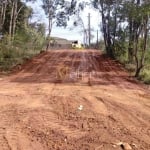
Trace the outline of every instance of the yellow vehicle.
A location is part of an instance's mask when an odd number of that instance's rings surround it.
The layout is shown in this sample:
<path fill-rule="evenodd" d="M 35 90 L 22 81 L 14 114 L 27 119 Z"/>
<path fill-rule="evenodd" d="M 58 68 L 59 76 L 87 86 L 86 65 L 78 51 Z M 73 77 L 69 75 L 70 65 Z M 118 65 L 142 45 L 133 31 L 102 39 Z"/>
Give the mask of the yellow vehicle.
<path fill-rule="evenodd" d="M 72 42 L 72 48 L 75 49 L 83 49 L 83 45 L 77 41 L 73 41 L 75 42 Z"/>

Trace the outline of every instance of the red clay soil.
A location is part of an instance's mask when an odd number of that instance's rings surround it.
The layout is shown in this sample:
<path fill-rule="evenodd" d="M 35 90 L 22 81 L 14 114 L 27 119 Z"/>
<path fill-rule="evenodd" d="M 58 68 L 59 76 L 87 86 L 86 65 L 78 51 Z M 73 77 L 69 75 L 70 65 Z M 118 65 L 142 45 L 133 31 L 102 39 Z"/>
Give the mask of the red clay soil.
<path fill-rule="evenodd" d="M 130 149 L 137 150 L 150 150 L 150 98 L 149 89 L 134 79 L 130 78 L 128 73 L 124 70 L 122 66 L 99 52 L 94 50 L 75 51 L 75 50 L 57 50 L 42 53 L 26 63 L 22 66 L 19 66 L 20 70 L 6 77 L 2 77 L 0 80 L 0 150 L 124 150 Z"/>

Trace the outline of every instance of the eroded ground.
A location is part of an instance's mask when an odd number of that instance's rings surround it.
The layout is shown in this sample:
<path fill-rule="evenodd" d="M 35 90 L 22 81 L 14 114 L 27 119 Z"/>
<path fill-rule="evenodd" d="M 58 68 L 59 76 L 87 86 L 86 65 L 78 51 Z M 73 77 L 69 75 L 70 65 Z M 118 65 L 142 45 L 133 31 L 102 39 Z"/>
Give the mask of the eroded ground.
<path fill-rule="evenodd" d="M 125 71 L 121 65 L 101 54 L 100 52 L 92 50 L 84 51 L 68 51 L 62 50 L 60 51 L 51 51 L 43 53 L 31 60 L 21 67 L 19 66 L 20 71 L 14 73 L 8 77 L 4 77 L 0 79 L 0 150 L 120 150 L 128 148 L 118 144 L 120 142 L 125 142 L 134 150 L 150 150 L 150 98 L 149 89 L 128 76 L 130 75 Z"/>

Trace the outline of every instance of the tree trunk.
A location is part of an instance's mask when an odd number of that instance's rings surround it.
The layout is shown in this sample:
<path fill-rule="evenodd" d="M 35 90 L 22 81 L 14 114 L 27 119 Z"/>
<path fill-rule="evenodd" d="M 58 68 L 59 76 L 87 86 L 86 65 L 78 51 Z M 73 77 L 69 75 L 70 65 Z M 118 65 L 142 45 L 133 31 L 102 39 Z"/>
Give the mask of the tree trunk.
<path fill-rule="evenodd" d="M 143 29 L 143 39 L 144 43 L 143 44 L 141 57 L 139 61 L 137 60 L 139 62 L 136 69 L 135 77 L 138 77 L 140 74 L 142 68 L 144 67 L 145 57 L 147 45 L 148 30 L 148 16 L 146 16 L 145 20 L 143 24 L 144 24 Z"/>
<path fill-rule="evenodd" d="M 13 23 L 12 34 L 12 39 L 14 39 L 15 32 L 16 26 L 17 14 L 18 4 L 17 0 L 13 3 L 15 3 L 14 6 L 13 20 L 13 21 L 12 25 Z"/>
<path fill-rule="evenodd" d="M 109 54 L 107 55 L 113 58 L 112 42 L 111 40 L 112 40 L 110 33 L 110 9 L 111 9 L 109 5 L 108 8 L 107 15 L 104 14 L 107 12 L 104 12 L 104 6 L 103 1 L 100 1 L 101 9 L 100 14 L 101 12 L 102 18 L 102 26 L 103 30 L 104 40 L 106 49 L 106 53 Z"/>
<path fill-rule="evenodd" d="M 15 4 L 16 3 L 12 2 L 12 6 L 11 11 L 10 18 L 9 31 L 9 45 L 11 42 L 12 34 L 12 30 L 13 20 L 14 8 Z"/>
<path fill-rule="evenodd" d="M 138 52 L 137 54 L 138 50 L 138 42 L 136 38 L 136 42 L 135 46 L 136 44 L 135 49 L 135 56 L 134 54 L 135 58 L 136 66 L 135 73 L 135 77 L 139 77 L 140 72 L 142 68 L 141 68 L 138 57 Z"/>
<path fill-rule="evenodd" d="M 104 10 L 103 1 L 100 1 L 101 8 L 100 12 L 102 16 L 102 27 L 104 39 L 105 46 L 106 48 L 106 53 L 107 51 L 107 44 L 108 46 L 107 41 L 107 37 L 106 24 L 106 19 L 104 14 Z"/>
<path fill-rule="evenodd" d="M 6 14 L 7 3 L 6 2 L 2 4 L 1 5 L 1 6 L 0 15 L 1 13 L 0 18 L 0 31 L 4 30 L 3 29 L 3 27 L 5 20 L 6 16 L 5 18 Z"/>
<path fill-rule="evenodd" d="M 145 19 L 145 21 L 143 29 L 143 40 L 144 38 L 143 47 L 141 59 L 141 63 L 144 67 L 145 57 L 147 45 L 148 31 L 149 31 L 148 28 L 148 24 L 149 16 L 147 15 Z"/>
<path fill-rule="evenodd" d="M 2 28 L 5 22 L 6 17 L 6 13 L 7 3 L 5 3 L 4 6 L 3 16 L 2 21 Z"/>
<path fill-rule="evenodd" d="M 48 36 L 48 41 L 46 49 L 46 51 L 48 51 L 50 47 L 50 39 L 52 28 L 52 22 L 53 20 L 51 15 L 49 11 L 49 27 L 48 31 L 49 29 Z"/>
<path fill-rule="evenodd" d="M 138 78 L 140 74 L 142 68 L 137 68 L 136 70 L 135 77 Z"/>
<path fill-rule="evenodd" d="M 108 57 L 109 56 L 112 58 L 114 58 L 113 52 L 113 48 L 112 41 L 110 33 L 110 6 L 109 6 L 107 18 L 108 19 L 107 28 L 107 42 L 108 46 L 107 44 Z"/>
<path fill-rule="evenodd" d="M 139 37 L 140 35 L 139 30 L 140 32 L 139 28 L 140 30 L 140 25 L 137 23 L 135 23 L 135 27 L 133 28 L 135 28 L 134 39 L 134 44 L 135 46 L 134 47 L 135 51 L 134 49 L 135 53 L 134 53 L 136 65 L 135 77 L 139 77 L 141 70 L 143 67 L 143 65 L 140 60 L 138 54 L 139 56 L 138 50 L 139 52 L 139 44 L 138 46 L 139 42 Z"/>
<path fill-rule="evenodd" d="M 2 3 L 0 11 L 0 32 L 2 30 L 2 26 L 3 14 L 4 8 Z"/>
<path fill-rule="evenodd" d="M 134 55 L 133 56 L 134 52 L 133 45 L 134 41 L 133 30 L 133 22 L 132 18 L 130 18 L 129 25 L 129 39 L 128 52 L 128 59 L 129 63 L 133 63 L 133 59 Z"/>
<path fill-rule="evenodd" d="M 116 36 L 117 22 L 117 7 L 115 5 L 115 10 L 116 8 L 115 12 L 114 23 L 115 21 L 114 25 L 113 32 L 113 47 L 115 47 L 115 42 Z"/>

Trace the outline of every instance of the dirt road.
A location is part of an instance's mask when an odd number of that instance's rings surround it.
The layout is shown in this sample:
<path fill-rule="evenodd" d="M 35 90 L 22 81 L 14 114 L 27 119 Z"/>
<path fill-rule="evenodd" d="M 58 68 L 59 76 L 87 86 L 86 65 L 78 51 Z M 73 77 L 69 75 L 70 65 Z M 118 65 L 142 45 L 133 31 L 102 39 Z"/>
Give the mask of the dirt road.
<path fill-rule="evenodd" d="M 142 150 L 150 150 L 150 97 L 149 90 L 143 85 L 130 78 L 128 74 L 121 65 L 101 54 L 100 52 L 92 50 L 84 51 L 68 51 L 62 50 L 60 51 L 52 51 L 43 53 L 33 59 L 22 66 L 20 71 L 7 77 L 2 77 L 0 80 L 0 150 L 121 150 L 125 149 Z"/>

